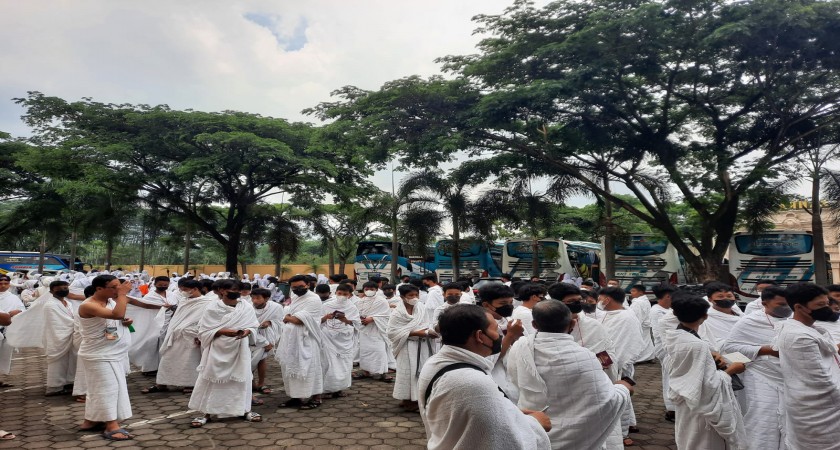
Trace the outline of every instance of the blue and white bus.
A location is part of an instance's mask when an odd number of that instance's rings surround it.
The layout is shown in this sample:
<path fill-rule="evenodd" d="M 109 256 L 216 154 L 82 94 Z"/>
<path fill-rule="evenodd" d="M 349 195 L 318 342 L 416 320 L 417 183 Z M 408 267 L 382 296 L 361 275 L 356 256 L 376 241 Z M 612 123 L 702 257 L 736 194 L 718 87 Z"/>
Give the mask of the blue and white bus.
<path fill-rule="evenodd" d="M 584 279 L 590 278 L 597 282 L 600 286 L 605 286 L 606 282 L 601 267 L 601 254 L 602 246 L 598 243 L 583 241 L 574 241 L 564 240 L 570 263 L 580 277 Z"/>
<path fill-rule="evenodd" d="M 354 271 L 358 288 L 373 277 L 385 277 L 390 278 L 391 271 L 392 245 L 391 241 L 360 241 L 358 245 L 354 262 Z M 398 269 L 397 276 L 408 275 L 412 277 L 419 277 L 428 272 L 434 270 L 431 263 L 424 261 L 432 258 L 419 255 L 406 255 L 403 246 L 398 243 L 397 259 Z M 399 280 L 391 280 L 396 283 Z"/>
<path fill-rule="evenodd" d="M 730 280 L 737 294 L 754 298 L 758 297 L 755 287 L 759 281 L 772 280 L 783 286 L 812 280 L 815 272 L 813 238 L 811 231 L 774 230 L 757 234 L 746 232 L 736 232 L 730 243 L 729 255 Z"/>
<path fill-rule="evenodd" d="M 498 258 L 493 257 L 499 255 L 498 249 L 491 243 L 482 240 L 470 239 L 460 240 L 459 265 L 459 272 L 461 277 L 498 277 L 502 273 L 498 264 Z M 435 270 L 439 283 L 443 284 L 454 281 L 454 272 L 452 258 L 454 244 L 452 240 L 439 240 L 435 246 Z"/>
<path fill-rule="evenodd" d="M 12 272 L 34 272 L 39 270 L 40 252 L 10 251 L 0 251 L 0 274 L 4 274 Z M 83 263 L 77 257 L 72 268 L 69 260 L 71 256 L 49 253 L 44 253 L 43 273 L 52 273 L 73 270 L 81 271 L 83 268 Z"/>
<path fill-rule="evenodd" d="M 685 282 L 687 278 L 685 267 L 675 247 L 663 238 L 647 234 L 631 234 L 625 242 L 615 244 L 615 261 L 614 276 L 621 288 L 627 291 L 635 284 L 644 284 L 649 290 L 655 285 L 666 282 L 676 285 Z"/>
<path fill-rule="evenodd" d="M 503 256 L 502 272 L 514 277 L 525 279 L 531 278 L 534 270 L 533 265 L 534 246 L 537 245 L 538 271 L 537 276 L 542 280 L 553 282 L 561 280 L 565 274 L 573 277 L 578 276 L 578 272 L 569 260 L 569 255 L 564 241 L 555 239 L 542 239 L 535 242 L 530 239 L 510 239 L 505 242 Z"/>

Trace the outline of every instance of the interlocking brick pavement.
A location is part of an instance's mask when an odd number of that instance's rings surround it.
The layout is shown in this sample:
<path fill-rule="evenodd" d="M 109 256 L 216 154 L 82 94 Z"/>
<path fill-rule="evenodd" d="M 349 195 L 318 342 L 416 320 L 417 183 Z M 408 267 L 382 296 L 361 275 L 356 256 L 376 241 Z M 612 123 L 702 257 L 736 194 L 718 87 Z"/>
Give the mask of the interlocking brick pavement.
<path fill-rule="evenodd" d="M 108 442 L 95 433 L 79 433 L 75 431 L 82 419 L 84 405 L 73 401 L 72 397 L 43 397 L 45 359 L 34 350 L 25 350 L 14 357 L 12 375 L 0 379 L 13 384 L 14 388 L 0 388 L 0 428 L 18 435 L 17 440 L 0 442 L 0 449 L 11 448 L 41 449 L 98 448 L 144 449 L 155 448 L 212 448 L 223 450 L 262 448 L 329 449 L 423 449 L 426 443 L 424 428 L 418 414 L 403 412 L 391 395 L 392 385 L 370 380 L 356 381 L 346 398 L 325 400 L 321 408 L 308 411 L 279 408 L 279 404 L 287 399 L 282 390 L 278 367 L 273 362 L 269 369 L 269 385 L 275 389 L 272 394 L 259 396 L 266 404 L 253 409 L 263 416 L 263 423 L 247 423 L 240 419 L 227 419 L 211 422 L 199 429 L 190 429 L 189 424 L 194 415 L 187 407 L 189 397 L 179 391 L 145 395 L 140 394 L 141 389 L 152 384 L 154 380 L 133 372 L 127 379 L 132 404 L 133 417 L 123 423 L 137 436 L 134 441 Z M 637 390 L 633 399 L 641 432 L 632 436 L 640 450 L 675 449 L 673 424 L 665 421 L 658 364 L 641 364 L 636 369 Z"/>

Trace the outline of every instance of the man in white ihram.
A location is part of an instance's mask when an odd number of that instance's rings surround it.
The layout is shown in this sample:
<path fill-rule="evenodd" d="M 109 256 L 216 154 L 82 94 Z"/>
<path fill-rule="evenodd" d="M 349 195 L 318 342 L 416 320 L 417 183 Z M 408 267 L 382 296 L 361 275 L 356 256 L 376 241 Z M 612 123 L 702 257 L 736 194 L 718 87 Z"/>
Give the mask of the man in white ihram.
<path fill-rule="evenodd" d="M 492 316 L 479 306 L 460 304 L 447 309 L 438 320 L 444 346 L 425 363 L 419 377 L 418 387 L 421 417 L 424 424 L 430 450 L 471 449 L 494 450 L 520 450 L 549 449 L 551 445 L 546 431 L 551 430 L 551 421 L 544 412 L 521 410 L 512 403 L 488 374 L 491 364 L 487 357 L 501 351 L 502 337 L 498 332 L 498 325 Z"/>
<path fill-rule="evenodd" d="M 778 351 L 784 384 L 784 394 L 786 410 L 786 443 L 791 450 L 840 449 L 840 361 L 836 346 L 827 331 L 821 329 L 815 321 L 837 321 L 839 315 L 830 308 L 826 290 L 814 284 L 803 283 L 790 286 L 784 292 L 789 306 L 793 308 L 793 317 L 781 324 L 774 346 Z"/>
<path fill-rule="evenodd" d="M 784 386 L 778 352 L 772 348 L 777 328 L 793 313 L 787 302 L 784 289 L 776 286 L 772 286 L 764 289 L 760 295 L 766 309 L 749 313 L 733 326 L 728 338 L 723 344 L 721 349 L 723 353 L 740 352 L 752 361 L 748 369 L 741 376 L 745 388 L 741 392 L 744 403 L 743 415 L 750 449 L 759 450 L 782 450 L 787 449 L 782 432 L 785 422 Z"/>
<path fill-rule="evenodd" d="M 533 323 L 536 333 L 519 339 L 509 351 L 507 368 L 508 376 L 519 391 L 518 406 L 523 409 L 546 412 L 551 420 L 550 437 L 552 449 L 607 449 L 606 443 L 610 437 L 618 437 L 621 416 L 633 390 L 630 384 L 624 381 L 612 382 L 604 372 L 601 363 L 595 354 L 577 344 L 570 334 L 576 323 L 568 307 L 558 300 L 545 300 L 533 306 Z"/>
<path fill-rule="evenodd" d="M 10 283 L 11 279 L 6 275 L 0 275 L 0 313 L 7 314 L 12 318 L 26 309 L 22 301 L 10 291 L 11 284 Z M 7 375 L 10 373 L 12 357 L 14 350 L 12 346 L 6 343 L 2 333 L 4 327 L 0 327 L 0 374 Z M 0 382 L 0 387 L 6 387 L 11 386 L 4 382 Z"/>
<path fill-rule="evenodd" d="M 321 330 L 322 302 L 319 297 L 308 289 L 307 277 L 297 274 L 289 280 L 293 300 L 285 310 L 284 324 L 280 341 L 275 356 L 281 368 L 285 391 L 291 399 L 280 406 L 287 407 L 297 407 L 304 410 L 314 409 L 321 405 L 321 395 L 323 391 L 323 377 L 321 357 L 323 339 Z"/>

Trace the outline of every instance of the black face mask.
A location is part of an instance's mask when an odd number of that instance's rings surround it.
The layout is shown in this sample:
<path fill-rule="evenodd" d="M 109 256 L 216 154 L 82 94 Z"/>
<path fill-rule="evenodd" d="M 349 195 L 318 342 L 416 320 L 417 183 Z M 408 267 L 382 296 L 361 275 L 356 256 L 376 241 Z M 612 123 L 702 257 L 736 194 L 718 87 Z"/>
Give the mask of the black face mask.
<path fill-rule="evenodd" d="M 582 302 L 572 302 L 570 303 L 566 303 L 566 305 L 572 313 L 576 314 L 581 312 L 583 310 L 583 306 Z"/>
<path fill-rule="evenodd" d="M 501 352 L 502 348 L 502 343 L 503 339 L 501 335 L 498 338 L 492 341 L 492 345 L 488 346 L 491 350 L 491 354 L 498 354 Z M 482 342 L 482 344 L 486 346 L 487 345 Z"/>
<path fill-rule="evenodd" d="M 227 292 L 226 294 L 226 298 L 230 300 L 235 300 L 240 298 L 240 293 L 238 292 Z"/>
<path fill-rule="evenodd" d="M 300 296 L 302 296 L 306 294 L 306 293 L 310 291 L 306 288 L 296 288 L 292 289 L 292 291 L 295 295 Z"/>
<path fill-rule="evenodd" d="M 583 303 L 582 306 L 583 311 L 590 314 L 595 312 L 597 308 L 597 304 Z"/>
<path fill-rule="evenodd" d="M 832 322 L 836 322 L 840 316 L 835 312 L 828 306 L 809 311 L 813 319 L 817 321 Z"/>
<path fill-rule="evenodd" d="M 502 306 L 495 309 L 495 312 L 501 316 L 502 317 L 509 317 L 512 313 L 514 308 L 513 305 L 506 305 Z"/>
<path fill-rule="evenodd" d="M 450 295 L 445 298 L 446 302 L 450 304 L 454 304 L 459 302 L 460 300 L 460 296 L 458 295 Z"/>
<path fill-rule="evenodd" d="M 157 286 L 155 287 L 156 291 L 161 292 L 165 291 L 169 288 L 167 287 L 159 287 Z"/>
<path fill-rule="evenodd" d="M 735 304 L 735 300 L 717 300 L 713 302 L 718 306 L 718 307 L 726 309 L 726 308 L 730 308 Z"/>
<path fill-rule="evenodd" d="M 60 298 L 66 297 L 70 293 L 69 289 L 63 289 L 55 291 L 54 295 L 57 297 L 62 297 Z"/>

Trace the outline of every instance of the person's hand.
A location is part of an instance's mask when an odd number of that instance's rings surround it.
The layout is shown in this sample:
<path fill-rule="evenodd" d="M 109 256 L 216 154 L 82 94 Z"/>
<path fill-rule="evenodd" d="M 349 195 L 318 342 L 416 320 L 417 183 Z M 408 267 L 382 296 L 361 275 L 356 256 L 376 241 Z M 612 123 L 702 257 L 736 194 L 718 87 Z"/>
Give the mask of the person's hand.
<path fill-rule="evenodd" d="M 335 318 L 334 313 L 328 313 L 322 317 L 322 322 L 326 321 L 327 320 Z"/>
<path fill-rule="evenodd" d="M 118 295 L 120 296 L 124 296 L 127 294 L 131 291 L 133 287 L 132 287 L 131 283 L 127 283 L 123 282 L 118 287 Z"/>
<path fill-rule="evenodd" d="M 434 330 L 435 329 L 430 328 L 428 330 L 427 328 L 427 333 L 428 337 L 433 338 L 437 338 L 441 336 Z"/>
<path fill-rule="evenodd" d="M 264 349 L 267 353 L 273 349 L 273 345 L 271 344 L 269 344 L 264 347 Z"/>
<path fill-rule="evenodd" d="M 727 374 L 732 375 L 743 373 L 746 369 L 746 365 L 744 363 L 736 362 L 735 363 L 731 363 L 725 370 Z"/>
<path fill-rule="evenodd" d="M 287 314 L 284 316 L 283 323 L 289 323 L 291 315 Z"/>
<path fill-rule="evenodd" d="M 524 334 L 524 327 L 520 319 L 515 319 L 508 324 L 506 336 L 511 335 L 513 340 L 516 340 Z"/>
<path fill-rule="evenodd" d="M 121 320 L 123 326 L 127 327 L 133 324 L 133 320 L 129 318 L 123 318 L 122 321 Z"/>
<path fill-rule="evenodd" d="M 237 330 L 235 337 L 237 339 L 242 339 L 250 335 L 250 330 L 248 329 L 244 329 L 246 330 Z"/>
<path fill-rule="evenodd" d="M 195 345 L 200 347 L 201 343 L 199 339 L 198 338 L 194 338 L 194 341 Z"/>
<path fill-rule="evenodd" d="M 368 325 L 374 322 L 374 318 L 372 317 L 367 317 L 361 320 L 364 325 Z"/>
<path fill-rule="evenodd" d="M 623 380 L 619 380 L 615 382 L 616 385 L 620 385 L 625 386 L 629 391 L 631 396 L 632 395 L 634 394 L 634 387 L 630 384 L 627 382 Z"/>
<path fill-rule="evenodd" d="M 712 355 L 716 365 L 717 369 L 722 370 L 724 370 L 727 366 L 725 361 L 721 355 L 717 352 L 712 352 Z"/>
<path fill-rule="evenodd" d="M 549 416 L 543 412 L 538 411 L 526 410 L 522 410 L 525 414 L 535 418 L 543 428 L 547 432 L 551 430 L 552 426 Z"/>
<path fill-rule="evenodd" d="M 271 327 L 271 322 L 269 321 L 265 321 L 261 323 L 259 327 L 264 329 L 269 327 L 270 325 Z"/>
<path fill-rule="evenodd" d="M 21 313 L 23 311 L 19 310 L 13 310 L 8 313 L 11 317 L 17 316 L 16 315 Z"/>
<path fill-rule="evenodd" d="M 758 354 L 760 356 L 765 356 L 763 355 L 779 357 L 779 353 L 778 350 L 774 350 L 772 346 L 771 345 L 767 345 L 760 347 Z"/>

